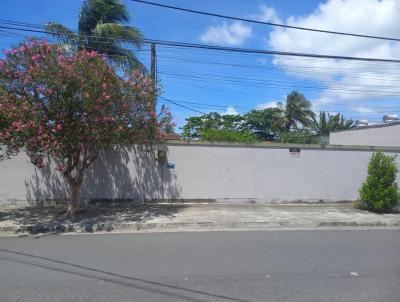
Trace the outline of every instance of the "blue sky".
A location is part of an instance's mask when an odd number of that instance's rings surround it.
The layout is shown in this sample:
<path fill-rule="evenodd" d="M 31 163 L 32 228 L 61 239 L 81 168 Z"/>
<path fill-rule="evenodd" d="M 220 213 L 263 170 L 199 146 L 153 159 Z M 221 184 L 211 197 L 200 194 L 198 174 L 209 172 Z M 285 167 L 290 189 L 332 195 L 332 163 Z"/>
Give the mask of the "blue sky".
<path fill-rule="evenodd" d="M 398 81 L 400 77 L 398 64 L 363 63 L 307 59 L 299 59 L 249 54 L 243 54 L 165 47 L 157 47 L 158 74 L 164 96 L 175 101 L 201 103 L 206 105 L 180 103 L 203 112 L 215 111 L 233 113 L 243 113 L 252 108 L 263 108 L 284 100 L 286 95 L 293 90 L 301 91 L 313 104 L 315 110 L 325 110 L 333 113 L 340 112 L 353 119 L 366 118 L 373 122 L 380 120 L 385 113 L 400 114 Z M 293 30 L 283 30 L 260 25 L 252 25 L 211 17 L 195 15 L 145 5 L 125 0 L 131 19 L 129 25 L 137 27 L 146 38 L 239 47 L 353 56 L 400 59 L 400 43 L 310 33 Z M 153 0 L 162 3 L 235 16 L 295 25 L 386 36 L 396 36 L 399 32 L 400 4 L 395 0 L 356 0 L 304 1 L 278 0 L 272 1 L 244 0 Z M 82 0 L 2 0 L 0 19 L 4 19 L 34 23 L 59 22 L 75 30 Z M 175 105 L 166 103 L 171 109 L 179 126 L 183 125 L 185 117 L 199 114 Z M 8 48 L 22 38 L 0 32 L 0 48 Z M 150 61 L 148 45 L 143 45 L 143 51 L 138 52 L 139 57 L 146 65 Z M 365 22 L 373 13 L 374 19 L 366 29 Z"/>

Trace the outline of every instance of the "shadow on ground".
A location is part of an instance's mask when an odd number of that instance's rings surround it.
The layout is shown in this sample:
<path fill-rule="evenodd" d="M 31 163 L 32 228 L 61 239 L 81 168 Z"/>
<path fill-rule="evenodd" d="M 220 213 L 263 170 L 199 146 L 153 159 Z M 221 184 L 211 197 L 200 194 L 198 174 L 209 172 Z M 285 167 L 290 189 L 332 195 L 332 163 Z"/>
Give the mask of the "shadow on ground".
<path fill-rule="evenodd" d="M 0 222 L 9 221 L 13 221 L 14 224 L 21 225 L 50 224 L 88 223 L 141 223 L 149 221 L 158 217 L 174 218 L 176 213 L 185 208 L 185 205 L 169 204 L 149 204 L 145 205 L 129 204 L 113 206 L 102 205 L 102 206 L 89 205 L 83 208 L 83 211 L 74 217 L 68 217 L 59 214 L 66 208 L 59 206 L 29 206 L 21 208 L 13 208 L 0 210 Z"/>

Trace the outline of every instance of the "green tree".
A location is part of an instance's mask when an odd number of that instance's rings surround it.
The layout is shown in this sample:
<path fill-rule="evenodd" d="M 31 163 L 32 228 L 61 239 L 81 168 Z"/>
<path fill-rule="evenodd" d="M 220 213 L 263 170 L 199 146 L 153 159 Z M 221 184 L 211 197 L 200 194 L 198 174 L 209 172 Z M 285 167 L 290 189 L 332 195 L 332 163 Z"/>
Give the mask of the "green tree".
<path fill-rule="evenodd" d="M 293 128 L 298 128 L 298 123 L 305 127 L 311 126 L 313 121 L 315 117 L 315 113 L 311 110 L 311 103 L 305 98 L 303 94 L 293 91 L 287 96 L 285 105 L 283 109 L 285 118 L 285 124 L 284 124 L 286 131 L 288 131 Z"/>
<path fill-rule="evenodd" d="M 185 139 L 199 139 L 200 137 L 200 130 L 201 130 L 203 126 L 203 122 L 201 117 L 192 117 L 186 118 L 186 123 L 182 128 L 182 137 Z"/>
<path fill-rule="evenodd" d="M 387 156 L 381 152 L 377 152 L 373 154 L 368 166 L 368 175 L 359 192 L 361 201 L 365 203 L 367 207 L 370 211 L 383 212 L 391 211 L 399 203 L 399 197 L 398 186 L 396 182 L 396 175 L 398 171 L 394 156 Z"/>
<path fill-rule="evenodd" d="M 281 107 L 276 107 L 272 108 L 268 108 L 261 110 L 252 110 L 244 115 L 244 122 L 242 128 L 254 134 L 255 137 L 260 140 L 272 140 L 275 135 L 283 130 L 284 130 L 284 123 L 285 121 L 283 111 Z"/>
<path fill-rule="evenodd" d="M 152 104 L 153 88 L 151 80 L 138 71 L 134 71 L 121 78 L 105 61 L 102 56 L 93 51 L 81 50 L 76 53 L 63 53 L 61 48 L 47 43 L 34 40 L 10 51 L 5 51 L 6 57 L 0 61 L 0 91 L 3 91 L 0 100 L 0 109 L 2 122 L 5 126 L 0 133 L 0 146 L 5 146 L 5 157 L 17 154 L 23 149 L 37 168 L 43 168 L 50 161 L 54 163 L 70 187 L 70 196 L 67 213 L 74 216 L 77 206 L 80 189 L 86 172 L 102 150 L 130 144 L 147 144 L 162 138 L 163 122 L 170 119 L 163 119 L 164 112 L 157 116 Z"/>
<path fill-rule="evenodd" d="M 78 27 L 78 32 L 77 34 L 63 25 L 58 23 L 51 22 L 46 25 L 46 29 L 49 31 L 62 42 L 73 45 L 79 49 L 83 49 L 94 50 L 99 53 L 107 55 L 109 62 L 116 66 L 126 69 L 131 69 L 135 67 L 143 67 L 137 59 L 135 55 L 129 50 L 122 46 L 128 44 L 135 47 L 140 47 L 142 35 L 136 28 L 123 25 L 124 23 L 129 21 L 129 15 L 124 4 L 117 0 L 85 0 L 82 5 L 79 16 Z"/>
<path fill-rule="evenodd" d="M 315 134 L 313 133 L 308 129 L 294 129 L 294 130 L 286 132 L 280 132 L 276 141 L 282 143 L 286 143 L 307 144 L 317 144 L 318 140 Z"/>
<path fill-rule="evenodd" d="M 314 130 L 317 135 L 329 135 L 330 132 L 348 129 L 354 127 L 354 121 L 350 119 L 345 119 L 344 116 L 339 113 L 332 115 L 328 113 L 328 115 L 325 111 L 319 112 L 319 119 L 314 118 L 313 123 L 312 121 L 311 129 Z"/>
<path fill-rule="evenodd" d="M 256 141 L 254 137 L 250 133 L 246 132 L 241 132 L 236 130 L 228 129 L 208 129 L 201 132 L 201 136 L 202 140 L 206 141 L 217 142 L 222 142 L 245 143 L 251 143 Z"/>
<path fill-rule="evenodd" d="M 186 119 L 186 124 L 182 128 L 182 136 L 186 139 L 203 139 L 201 134 L 208 130 L 229 130 L 240 131 L 240 129 L 243 119 L 242 115 L 222 115 L 216 112 L 210 112 L 212 113 L 205 114 L 199 117 L 190 117 Z"/>
<path fill-rule="evenodd" d="M 7 124 L 6 117 L 5 117 L 3 112 L 0 109 L 0 131 L 7 126 Z M 6 94 L 6 93 L 0 86 L 0 99 L 4 98 Z"/>
<path fill-rule="evenodd" d="M 168 134 L 175 133 L 175 128 L 176 124 L 173 119 L 172 113 L 168 110 L 170 109 L 164 105 L 162 105 L 160 111 L 160 124 L 162 132 Z"/>

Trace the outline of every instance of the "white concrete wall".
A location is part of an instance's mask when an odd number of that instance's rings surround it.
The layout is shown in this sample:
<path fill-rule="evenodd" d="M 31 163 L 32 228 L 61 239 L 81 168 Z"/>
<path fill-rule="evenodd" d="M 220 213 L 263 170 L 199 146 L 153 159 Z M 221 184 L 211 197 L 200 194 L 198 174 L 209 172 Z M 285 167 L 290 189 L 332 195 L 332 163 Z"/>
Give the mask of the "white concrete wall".
<path fill-rule="evenodd" d="M 336 132 L 330 134 L 329 143 L 333 145 L 350 145 L 373 146 L 400 146 L 400 124 L 389 126 L 383 126 L 367 128 L 359 128 L 351 130 Z"/>
<path fill-rule="evenodd" d="M 155 153 L 135 148 L 130 148 L 122 152 L 108 152 L 99 159 L 95 161 L 91 170 L 87 174 L 82 191 L 81 198 L 88 199 L 125 199 L 143 201 L 155 199 L 214 200 L 222 202 L 257 202 L 261 203 L 276 202 L 305 201 L 310 202 L 355 200 L 358 196 L 358 190 L 366 175 L 368 162 L 372 154 L 371 150 L 319 149 L 302 149 L 299 157 L 291 156 L 287 147 L 258 147 L 207 145 L 186 145 L 177 144 L 167 146 L 168 162 L 176 164 L 173 170 L 161 165 L 155 160 Z M 38 200 L 67 198 L 68 193 L 65 184 L 59 173 L 50 169 L 39 170 L 34 168 L 25 155 L 22 154 L 9 160 L 0 162 L 0 203 L 33 203 Z M 400 149 L 396 149 L 387 154 L 400 154 Z M 400 155 L 396 161 L 400 168 Z"/>

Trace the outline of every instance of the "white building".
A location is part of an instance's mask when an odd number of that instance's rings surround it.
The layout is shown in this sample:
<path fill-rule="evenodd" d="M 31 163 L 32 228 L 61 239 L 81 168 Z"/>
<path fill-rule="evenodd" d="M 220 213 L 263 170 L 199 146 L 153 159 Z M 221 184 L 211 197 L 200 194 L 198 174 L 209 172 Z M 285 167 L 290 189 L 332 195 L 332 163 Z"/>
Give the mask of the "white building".
<path fill-rule="evenodd" d="M 400 123 L 398 120 L 397 122 L 385 123 L 380 124 L 363 126 L 354 128 L 347 130 L 336 132 L 330 133 L 329 140 L 329 144 L 336 145 L 348 145 L 371 146 L 391 146 L 400 147 Z"/>

